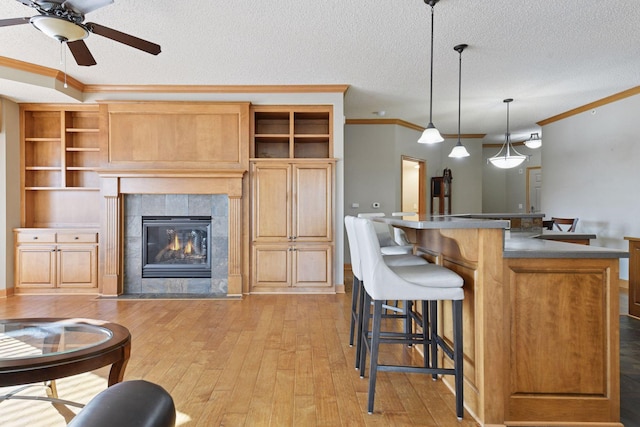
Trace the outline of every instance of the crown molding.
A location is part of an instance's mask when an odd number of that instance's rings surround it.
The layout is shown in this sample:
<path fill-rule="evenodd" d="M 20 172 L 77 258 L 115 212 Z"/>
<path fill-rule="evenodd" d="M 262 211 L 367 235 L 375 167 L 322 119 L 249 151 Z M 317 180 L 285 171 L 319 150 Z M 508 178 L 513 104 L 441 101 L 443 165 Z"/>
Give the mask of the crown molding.
<path fill-rule="evenodd" d="M 360 125 L 396 125 L 405 127 L 422 132 L 426 128 L 400 119 L 386 118 L 377 118 L 375 119 L 346 119 L 345 124 Z M 483 139 L 487 134 L 460 134 L 460 137 L 466 139 Z M 458 138 L 458 134 L 442 134 L 443 138 L 448 139 Z"/>
<path fill-rule="evenodd" d="M 618 101 L 625 98 L 640 94 L 640 85 L 632 88 L 615 94 L 576 108 L 549 118 L 540 121 L 536 123 L 540 126 L 544 126 L 554 122 L 559 121 L 578 114 Z"/>

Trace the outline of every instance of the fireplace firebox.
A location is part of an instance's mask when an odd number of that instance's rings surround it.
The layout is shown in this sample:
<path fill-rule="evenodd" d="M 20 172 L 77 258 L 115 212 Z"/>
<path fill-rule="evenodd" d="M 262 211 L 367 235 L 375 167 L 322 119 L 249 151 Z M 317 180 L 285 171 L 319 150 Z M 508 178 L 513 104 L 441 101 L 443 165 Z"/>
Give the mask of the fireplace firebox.
<path fill-rule="evenodd" d="M 201 216 L 142 216 L 142 278 L 211 278 L 211 217 Z"/>

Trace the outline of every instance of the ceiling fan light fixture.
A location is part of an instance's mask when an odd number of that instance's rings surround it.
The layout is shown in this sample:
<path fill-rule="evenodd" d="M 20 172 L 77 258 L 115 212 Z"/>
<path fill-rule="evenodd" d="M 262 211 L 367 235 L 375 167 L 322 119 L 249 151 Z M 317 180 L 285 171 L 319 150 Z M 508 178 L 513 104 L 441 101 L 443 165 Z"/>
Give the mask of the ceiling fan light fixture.
<path fill-rule="evenodd" d="M 62 18 L 52 16 L 36 15 L 31 18 L 30 21 L 33 26 L 48 36 L 61 42 L 71 42 L 84 39 L 89 35 L 88 31 L 81 26 Z"/>
<path fill-rule="evenodd" d="M 517 166 L 529 158 L 527 156 L 520 153 L 512 146 L 509 130 L 509 104 L 514 99 L 509 98 L 502 101 L 507 104 L 507 129 L 505 135 L 505 141 L 497 154 L 492 157 L 487 159 L 487 162 L 489 162 L 496 167 L 503 169 L 509 169 Z"/>
<path fill-rule="evenodd" d="M 532 133 L 530 139 L 529 139 L 523 142 L 528 148 L 532 149 L 536 149 L 541 147 L 542 143 L 541 136 L 540 138 L 539 133 Z"/>

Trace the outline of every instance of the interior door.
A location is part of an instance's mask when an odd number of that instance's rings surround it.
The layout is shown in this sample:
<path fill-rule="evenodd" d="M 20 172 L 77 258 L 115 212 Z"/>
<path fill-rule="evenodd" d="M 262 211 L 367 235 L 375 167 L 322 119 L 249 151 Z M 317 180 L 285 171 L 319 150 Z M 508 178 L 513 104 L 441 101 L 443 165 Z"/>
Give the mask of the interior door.
<path fill-rule="evenodd" d="M 538 213 L 542 211 L 541 202 L 542 178 L 542 170 L 540 166 L 534 167 L 527 167 L 527 211 L 531 213 Z"/>

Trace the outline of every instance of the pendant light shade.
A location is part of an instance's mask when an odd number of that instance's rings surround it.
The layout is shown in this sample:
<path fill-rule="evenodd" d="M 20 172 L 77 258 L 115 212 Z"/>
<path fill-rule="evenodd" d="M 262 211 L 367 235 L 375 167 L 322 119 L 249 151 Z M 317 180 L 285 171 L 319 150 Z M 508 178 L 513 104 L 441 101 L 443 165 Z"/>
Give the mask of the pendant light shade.
<path fill-rule="evenodd" d="M 462 51 L 469 45 L 465 44 L 455 45 L 454 49 L 459 53 L 459 85 L 458 108 L 458 139 L 456 144 L 453 148 L 448 157 L 455 158 L 460 158 L 467 157 L 470 155 L 464 146 L 461 142 L 461 133 L 460 129 L 461 115 L 461 77 L 462 55 Z"/>
<path fill-rule="evenodd" d="M 423 143 L 430 144 L 444 141 L 444 139 L 433 123 L 432 119 L 433 83 L 433 50 L 434 28 L 434 7 L 438 2 L 440 0 L 424 0 L 431 8 L 431 41 L 430 64 L 430 101 L 429 122 L 426 128 L 418 140 L 418 143 Z"/>
<path fill-rule="evenodd" d="M 509 103 L 514 100 L 510 98 L 502 101 L 507 104 L 507 129 L 505 135 L 505 140 L 499 152 L 487 161 L 497 167 L 503 169 L 507 169 L 515 167 L 519 165 L 524 161 L 528 159 L 528 156 L 520 154 L 512 145 L 509 131 Z"/>
<path fill-rule="evenodd" d="M 541 147 L 542 143 L 541 136 L 540 138 L 539 133 L 532 133 L 530 139 L 529 139 L 523 142 L 528 148 L 532 149 L 536 149 Z"/>

